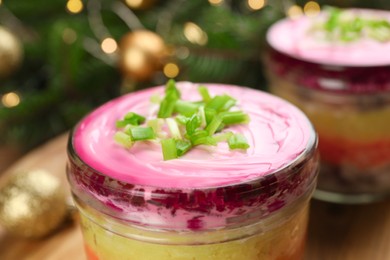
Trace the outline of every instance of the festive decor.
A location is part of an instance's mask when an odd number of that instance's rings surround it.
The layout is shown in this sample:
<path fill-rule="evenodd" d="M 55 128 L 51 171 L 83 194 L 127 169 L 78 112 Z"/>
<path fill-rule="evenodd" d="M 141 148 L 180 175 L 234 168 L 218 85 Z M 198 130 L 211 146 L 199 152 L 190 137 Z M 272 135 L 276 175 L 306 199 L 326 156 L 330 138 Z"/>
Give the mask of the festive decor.
<path fill-rule="evenodd" d="M 251 0 L 235 1 L 219 0 L 199 1 L 171 0 L 167 1 L 149 0 L 67 0 L 37 1 L 20 0 L 16 1 L 0 1 L 0 120 L 0 146 L 7 145 L 17 146 L 25 151 L 48 139 L 73 127 L 79 119 L 98 105 L 123 93 L 164 83 L 169 77 L 179 81 L 228 83 L 258 88 L 266 88 L 261 59 L 261 55 L 266 47 L 264 43 L 265 32 L 272 23 L 287 15 L 293 18 L 300 15 L 315 16 L 324 5 L 388 8 L 387 1 L 378 0 L 374 1 L 352 0 L 293 1 L 281 0 L 275 1 Z M 12 39 L 8 41 L 13 43 L 6 45 L 4 39 Z"/>
<path fill-rule="evenodd" d="M 138 30 L 136 31 L 125 34 L 121 40 L 119 47 L 120 47 L 120 68 L 124 75 L 138 81 L 144 81 L 150 79 L 156 71 L 161 70 L 164 58 L 167 54 L 167 49 L 163 40 L 160 36 L 153 32 L 145 30 Z"/>
<path fill-rule="evenodd" d="M 35 170 L 33 171 L 16 174 L 5 186 L 0 188 L 0 225 L 4 226 L 10 233 L 18 236 L 30 238 L 37 238 L 45 236 L 49 234 L 59 227 L 64 220 L 67 214 L 67 207 L 65 197 L 65 193 L 61 182 L 49 173 L 43 170 Z"/>
<path fill-rule="evenodd" d="M 12 73 L 18 68 L 22 60 L 23 52 L 22 45 L 19 39 L 13 33 L 2 26 L 0 26 L 0 40 L 1 38 L 0 45 L 0 79 L 10 75 Z"/>
<path fill-rule="evenodd" d="M 151 8 L 156 2 L 156 0 L 125 0 L 126 4 L 130 7 L 129 8 L 136 10 L 145 10 Z"/>

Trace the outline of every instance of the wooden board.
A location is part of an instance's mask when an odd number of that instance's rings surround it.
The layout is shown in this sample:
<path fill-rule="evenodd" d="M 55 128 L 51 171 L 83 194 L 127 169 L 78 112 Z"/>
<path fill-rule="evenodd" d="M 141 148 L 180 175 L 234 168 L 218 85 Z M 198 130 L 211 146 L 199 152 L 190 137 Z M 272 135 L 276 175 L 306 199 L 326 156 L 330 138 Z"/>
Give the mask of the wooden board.
<path fill-rule="evenodd" d="M 305 260 L 385 260 L 390 259 L 390 201 L 366 205 L 351 206 L 330 204 L 313 200 L 312 204 Z M 66 226 L 50 237 L 36 241 L 26 240 L 13 237 L 8 234 L 0 226 L 0 260 L 21 260 L 25 259 L 34 260 L 55 260 L 70 259 L 74 260 L 85 259 L 81 234 L 77 222 Z M 44 169 L 59 177 L 68 188 L 65 175 L 67 133 L 64 134 L 33 151 L 17 162 L 0 176 L 0 187 L 10 175 L 23 171 L 38 169 Z"/>

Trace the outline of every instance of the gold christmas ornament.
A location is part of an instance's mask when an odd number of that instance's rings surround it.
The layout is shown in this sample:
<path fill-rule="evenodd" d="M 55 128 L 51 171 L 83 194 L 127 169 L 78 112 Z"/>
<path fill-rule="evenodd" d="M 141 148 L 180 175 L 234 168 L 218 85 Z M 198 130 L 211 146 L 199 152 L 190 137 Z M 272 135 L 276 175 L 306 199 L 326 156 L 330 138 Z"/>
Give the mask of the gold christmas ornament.
<path fill-rule="evenodd" d="M 0 25 L 0 79 L 10 75 L 12 73 L 20 66 L 22 60 L 23 54 L 23 50 L 21 42 L 15 35 L 4 27 Z"/>
<path fill-rule="evenodd" d="M 146 30 L 138 30 L 124 35 L 119 44 L 120 54 L 120 61 L 119 65 L 124 76 L 139 81 L 145 81 L 153 77 L 154 73 L 161 70 L 163 66 L 163 61 L 167 54 L 167 49 L 163 39 L 156 33 Z"/>
<path fill-rule="evenodd" d="M 59 227 L 64 221 L 67 214 L 68 207 L 66 203 L 65 193 L 60 181 L 55 177 L 42 169 L 18 174 L 12 177 L 4 186 L 0 188 L 0 224 L 12 234 L 23 237 L 30 238 L 38 238 L 43 237 L 49 234 Z"/>
<path fill-rule="evenodd" d="M 126 5 L 130 8 L 134 10 L 144 10 L 148 9 L 154 5 L 156 1 L 157 0 L 125 0 Z"/>

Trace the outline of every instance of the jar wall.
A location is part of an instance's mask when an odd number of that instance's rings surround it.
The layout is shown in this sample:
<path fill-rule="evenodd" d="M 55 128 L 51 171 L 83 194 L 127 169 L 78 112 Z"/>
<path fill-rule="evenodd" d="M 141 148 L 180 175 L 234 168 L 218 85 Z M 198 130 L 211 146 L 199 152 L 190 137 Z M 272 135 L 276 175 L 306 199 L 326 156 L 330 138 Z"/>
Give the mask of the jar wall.
<path fill-rule="evenodd" d="M 184 233 L 168 231 L 156 231 L 144 229 L 125 223 L 121 223 L 106 215 L 101 215 L 89 207 L 78 203 L 81 215 L 82 230 L 88 259 L 111 260 L 119 259 L 170 260 L 188 259 L 205 260 L 225 259 L 238 260 L 244 259 L 249 260 L 265 259 L 269 260 L 284 259 L 295 260 L 302 259 L 304 251 L 308 218 L 308 211 L 309 199 L 306 195 L 300 202 L 252 225 L 234 230 L 228 230 L 224 229 L 199 233 Z M 242 238 L 230 239 L 238 235 Z M 270 224 L 272 228 L 266 228 Z M 147 240 L 154 240 L 153 243 Z"/>

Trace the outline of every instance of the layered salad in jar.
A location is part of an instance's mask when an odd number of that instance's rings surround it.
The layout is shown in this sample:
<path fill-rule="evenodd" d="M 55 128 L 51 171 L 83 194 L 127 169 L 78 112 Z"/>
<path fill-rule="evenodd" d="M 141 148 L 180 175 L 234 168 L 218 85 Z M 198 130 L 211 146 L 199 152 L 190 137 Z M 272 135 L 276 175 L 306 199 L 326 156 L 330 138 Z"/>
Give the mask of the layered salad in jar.
<path fill-rule="evenodd" d="M 302 259 L 306 237 L 309 201 L 315 187 L 318 168 L 317 143 L 316 134 L 310 122 L 300 110 L 286 101 L 264 92 L 244 87 L 219 84 L 199 84 L 187 82 L 175 82 L 171 80 L 165 85 L 131 93 L 108 102 L 85 117 L 75 128 L 70 136 L 68 148 L 69 155 L 68 176 L 76 204 L 80 211 L 81 222 L 88 259 Z"/>
<path fill-rule="evenodd" d="M 321 158 L 321 169 L 316 196 L 321 199 L 337 202 L 350 203 L 362 203 L 387 198 L 390 192 L 390 125 L 388 121 L 390 117 L 390 54 L 390 12 L 377 10 L 327 8 L 315 17 L 302 16 L 296 19 L 284 19 L 273 25 L 268 32 L 267 37 L 270 49 L 265 58 L 266 70 L 271 92 L 290 101 L 302 109 L 313 123 L 319 135 L 319 147 Z"/>

